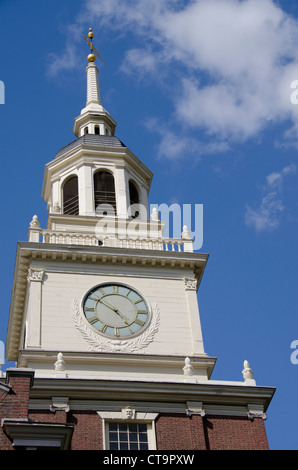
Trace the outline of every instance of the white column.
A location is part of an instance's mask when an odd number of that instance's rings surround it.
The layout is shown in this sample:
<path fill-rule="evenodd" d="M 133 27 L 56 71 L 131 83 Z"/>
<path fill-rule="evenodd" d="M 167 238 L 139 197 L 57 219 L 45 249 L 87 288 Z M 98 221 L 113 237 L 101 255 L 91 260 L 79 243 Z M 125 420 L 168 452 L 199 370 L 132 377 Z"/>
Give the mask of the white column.
<path fill-rule="evenodd" d="M 60 178 L 52 182 L 52 190 L 51 205 L 51 209 L 50 207 L 51 213 L 54 206 L 57 205 L 62 209 L 62 188 L 60 191 Z"/>
<path fill-rule="evenodd" d="M 193 340 L 193 354 L 205 354 L 204 350 L 202 334 L 200 319 L 199 311 L 197 299 L 197 294 L 196 290 L 197 286 L 197 279 L 184 279 L 185 285 L 186 297 L 187 301 L 189 310 L 190 322 Z"/>
<path fill-rule="evenodd" d="M 42 290 L 42 282 L 44 274 L 44 271 L 31 268 L 29 268 L 28 275 L 27 279 L 29 283 L 29 292 L 27 308 L 27 316 L 26 345 L 27 348 L 37 348 L 41 347 L 41 312 Z"/>
<path fill-rule="evenodd" d="M 83 164 L 78 170 L 79 199 L 79 215 L 94 216 L 93 187 L 92 173 L 92 169 L 91 165 Z"/>
<path fill-rule="evenodd" d="M 127 218 L 128 204 L 129 206 L 128 195 L 128 188 L 125 169 L 122 167 L 116 167 L 115 176 L 115 186 L 117 206 L 117 216 L 123 218 Z"/>
<path fill-rule="evenodd" d="M 140 199 L 140 203 L 144 206 L 145 209 L 143 214 L 143 211 L 140 211 L 142 219 L 149 220 L 151 215 L 149 212 L 148 201 L 148 190 L 143 184 L 141 185 L 140 186 L 141 194 L 139 195 Z"/>

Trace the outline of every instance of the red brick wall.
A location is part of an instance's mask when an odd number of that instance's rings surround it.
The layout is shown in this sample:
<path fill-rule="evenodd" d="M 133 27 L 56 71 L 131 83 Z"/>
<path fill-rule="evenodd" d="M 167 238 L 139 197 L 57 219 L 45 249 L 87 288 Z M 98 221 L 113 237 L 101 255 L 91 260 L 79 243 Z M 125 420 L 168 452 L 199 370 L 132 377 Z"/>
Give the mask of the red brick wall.
<path fill-rule="evenodd" d="M 0 402 L 0 416 L 7 418 L 27 418 L 30 388 L 30 377 L 11 377 L 9 384 L 12 388 L 12 392 L 3 394 L 2 399 Z"/>
<path fill-rule="evenodd" d="M 33 420 L 38 422 L 49 423 L 53 423 L 66 424 L 67 422 L 67 413 L 64 411 L 60 411 L 58 410 L 54 412 L 52 412 L 49 410 L 37 411 L 39 410 L 30 410 L 28 414 L 28 417 Z"/>
<path fill-rule="evenodd" d="M 61 423 L 74 424 L 74 430 L 71 443 L 71 450 L 103 450 L 103 438 L 102 421 L 96 411 L 70 411 L 66 413 L 65 411 L 57 411 L 53 412 L 49 411 L 43 411 L 31 410 L 28 417 L 39 422 L 54 423 Z"/>
<path fill-rule="evenodd" d="M 262 418 L 255 418 L 252 420 L 246 418 L 236 417 L 217 417 L 213 416 L 205 418 L 206 441 L 207 447 L 211 450 L 268 450 L 268 444 L 264 421 Z"/>
<path fill-rule="evenodd" d="M 259 418 L 250 419 L 243 417 L 220 417 L 212 416 L 203 418 L 200 416 L 195 415 L 191 417 L 180 415 L 173 416 L 161 415 L 156 421 L 156 437 L 158 450 L 198 450 L 202 449 L 215 450 L 268 450 L 268 443 L 263 419 Z"/>
<path fill-rule="evenodd" d="M 73 450 L 103 450 L 103 434 L 102 421 L 96 412 L 90 411 L 76 411 L 71 412 L 68 420 L 69 423 L 74 423 L 75 426 L 72 439 L 71 448 Z"/>
<path fill-rule="evenodd" d="M 202 417 L 197 415 L 190 417 L 184 415 L 178 414 L 173 416 L 165 415 L 161 415 L 156 419 L 155 427 L 157 446 L 157 450 L 203 450 L 206 448 L 205 443 L 203 423 Z"/>
<path fill-rule="evenodd" d="M 27 376 L 23 377 L 11 376 L 9 380 L 9 384 L 11 387 L 11 391 L 7 392 L 2 391 L 0 395 L 0 419 L 5 418 L 28 418 L 28 409 L 31 378 Z M 0 428 L 0 450 L 9 450 L 13 449 L 12 443 L 8 437 L 4 433 L 2 428 Z"/>

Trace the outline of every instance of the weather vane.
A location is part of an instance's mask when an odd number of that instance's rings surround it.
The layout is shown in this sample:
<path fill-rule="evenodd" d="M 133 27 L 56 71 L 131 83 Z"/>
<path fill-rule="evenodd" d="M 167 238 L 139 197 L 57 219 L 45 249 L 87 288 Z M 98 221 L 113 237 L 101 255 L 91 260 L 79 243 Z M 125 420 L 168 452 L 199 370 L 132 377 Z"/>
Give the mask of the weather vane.
<path fill-rule="evenodd" d="M 94 54 L 103 62 L 104 62 L 101 56 L 95 47 L 92 42 L 93 36 L 94 38 L 94 33 L 92 32 L 92 28 L 89 28 L 88 38 L 87 39 L 84 35 L 83 37 L 86 41 L 90 48 L 91 52 L 92 53 L 88 55 L 88 61 L 91 62 L 95 62 L 96 59 Z"/>

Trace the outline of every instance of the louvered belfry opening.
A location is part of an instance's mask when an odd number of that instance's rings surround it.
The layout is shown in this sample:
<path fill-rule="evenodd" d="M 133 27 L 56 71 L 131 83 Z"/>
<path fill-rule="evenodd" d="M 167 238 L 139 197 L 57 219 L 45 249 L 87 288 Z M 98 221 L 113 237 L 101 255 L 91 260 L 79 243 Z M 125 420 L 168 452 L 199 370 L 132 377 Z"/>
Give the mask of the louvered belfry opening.
<path fill-rule="evenodd" d="M 79 215 L 79 208 L 78 185 L 78 180 L 77 176 L 72 176 L 71 178 L 67 180 L 63 187 L 63 213 L 69 215 Z"/>
<path fill-rule="evenodd" d="M 96 213 L 100 213 L 100 215 L 116 215 L 116 199 L 114 179 L 113 175 L 109 172 L 105 171 L 99 171 L 94 174 L 94 195 L 95 207 Z"/>
<path fill-rule="evenodd" d="M 129 193 L 131 210 L 131 214 L 132 218 L 134 218 L 138 217 L 139 213 L 139 209 L 137 205 L 139 204 L 139 195 L 138 191 L 136 187 L 132 181 L 129 181 Z"/>

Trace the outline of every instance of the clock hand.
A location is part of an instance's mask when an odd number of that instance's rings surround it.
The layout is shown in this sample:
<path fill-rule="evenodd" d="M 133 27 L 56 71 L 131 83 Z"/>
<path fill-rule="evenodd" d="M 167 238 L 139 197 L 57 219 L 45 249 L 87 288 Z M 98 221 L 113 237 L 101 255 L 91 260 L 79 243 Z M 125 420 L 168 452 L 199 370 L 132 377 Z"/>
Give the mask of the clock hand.
<path fill-rule="evenodd" d="M 129 325 L 131 322 L 130 323 L 129 319 L 119 312 L 120 311 L 106 301 L 102 301 L 100 298 L 99 301 L 100 302 L 104 303 L 102 304 L 104 305 L 111 309 L 120 316 L 127 325 Z"/>
<path fill-rule="evenodd" d="M 118 315 L 123 319 L 126 324 L 130 324 L 129 320 L 126 318 L 128 317 L 126 317 L 117 310 L 115 310 Z"/>
<path fill-rule="evenodd" d="M 104 303 L 102 304 L 104 305 L 111 309 L 121 317 L 125 322 L 126 323 L 130 321 L 125 316 L 120 313 L 118 309 L 117 309 L 106 301 L 102 301 L 100 298 L 99 301 L 100 302 Z"/>
<path fill-rule="evenodd" d="M 104 303 L 102 304 L 104 305 L 111 309 L 117 313 L 118 311 L 117 309 L 107 302 L 106 301 L 102 301 L 100 298 L 99 301 L 100 302 Z"/>

